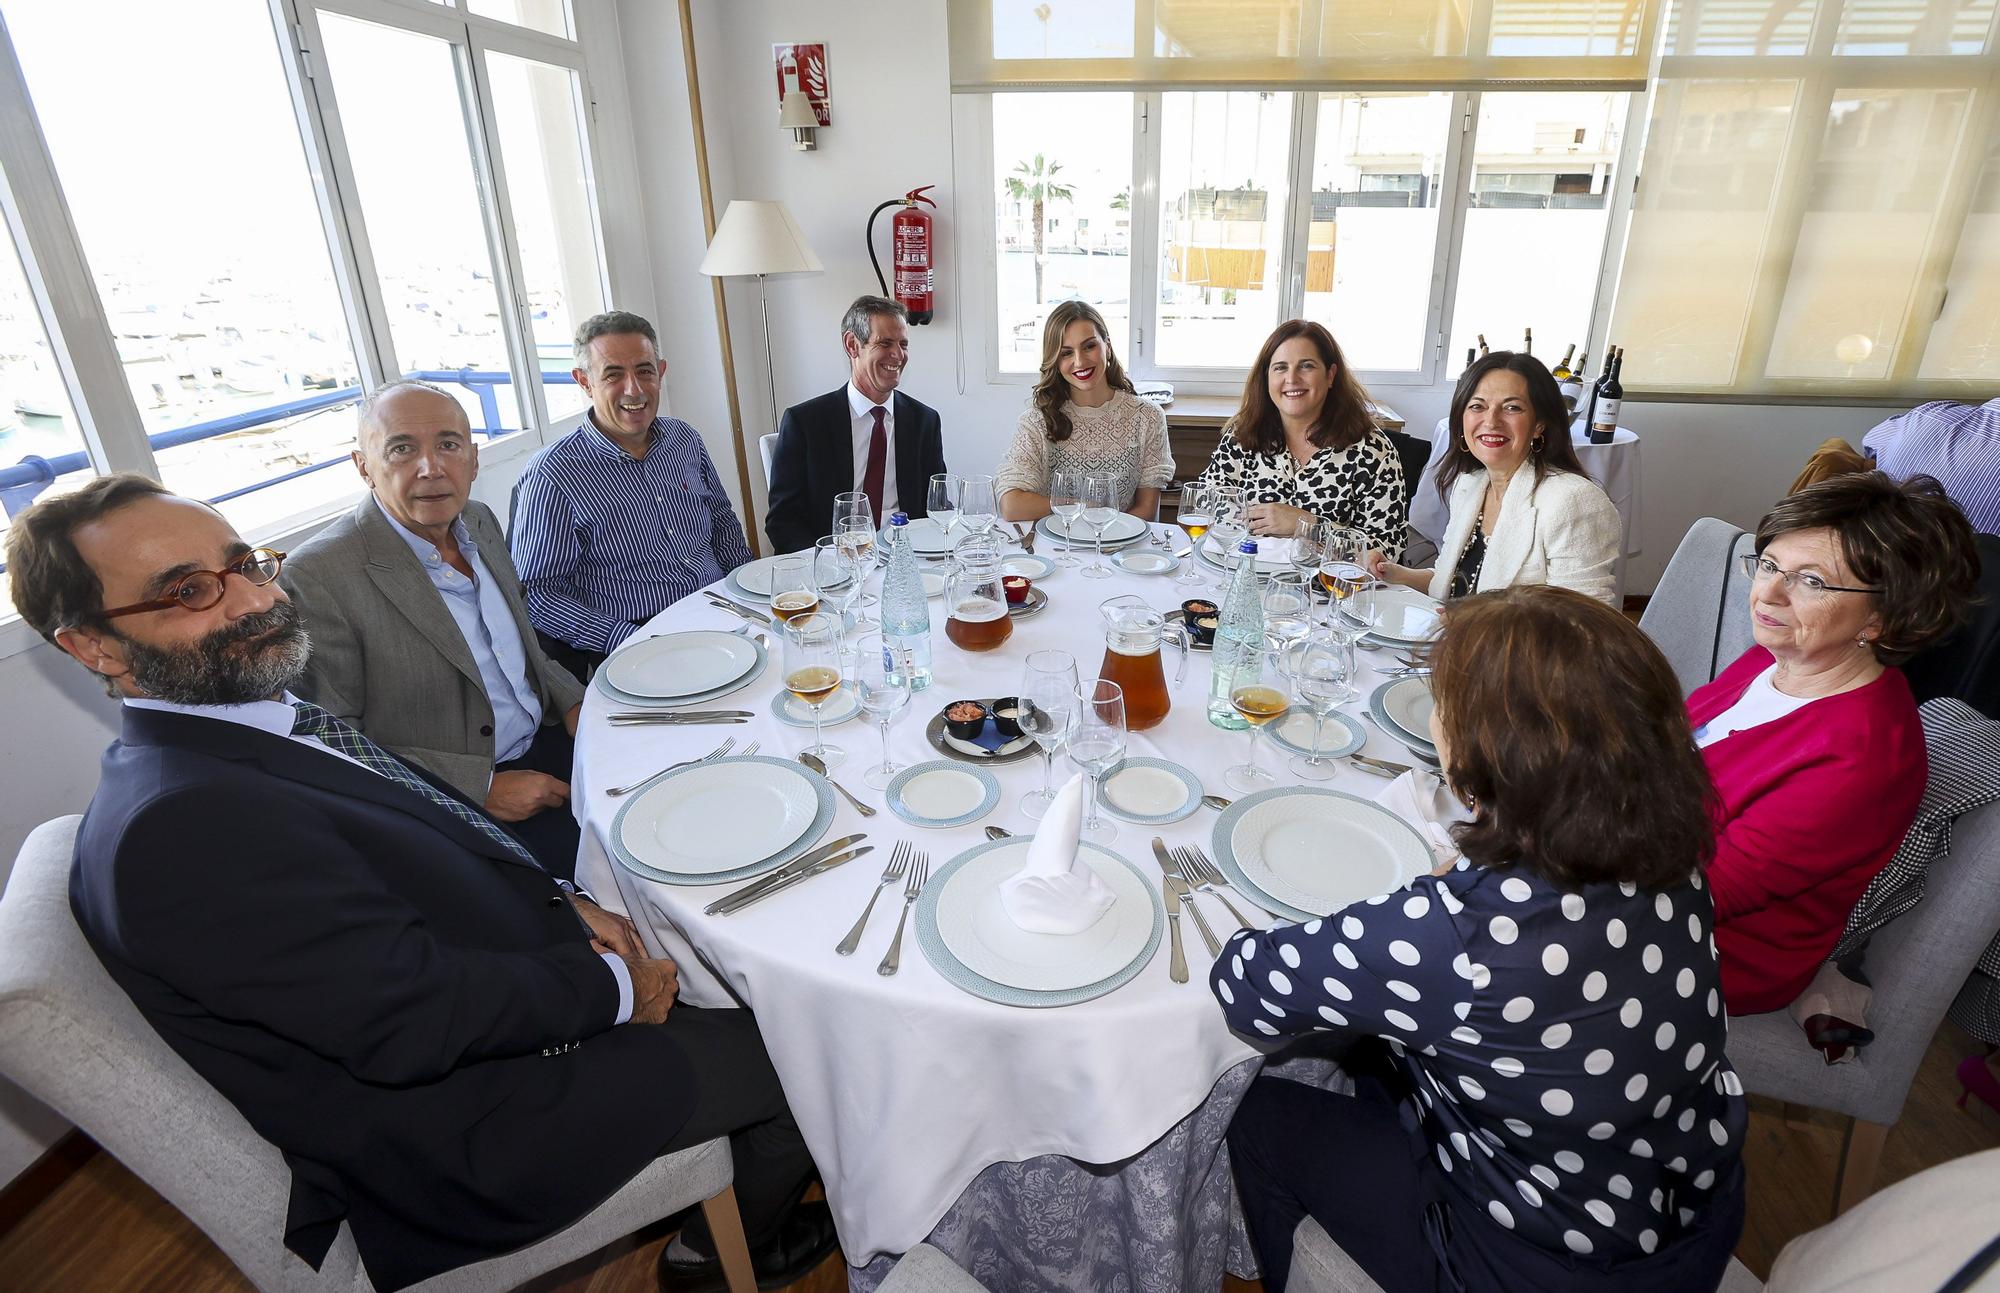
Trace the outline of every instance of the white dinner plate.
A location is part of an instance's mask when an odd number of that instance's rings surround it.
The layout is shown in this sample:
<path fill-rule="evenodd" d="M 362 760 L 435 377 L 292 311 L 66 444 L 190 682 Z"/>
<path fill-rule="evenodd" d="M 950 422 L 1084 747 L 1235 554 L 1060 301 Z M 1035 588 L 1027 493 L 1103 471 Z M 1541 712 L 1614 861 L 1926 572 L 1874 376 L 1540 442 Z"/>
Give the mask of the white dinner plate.
<path fill-rule="evenodd" d="M 1238 799 L 1218 822 L 1212 842 L 1226 871 L 1248 883 L 1254 895 L 1269 899 L 1273 909 L 1297 919 L 1312 919 L 1398 888 L 1432 869 L 1434 856 L 1413 827 L 1379 804 L 1327 788 L 1283 787 Z"/>
<path fill-rule="evenodd" d="M 1015 553 L 1003 559 L 1001 565 L 1002 574 L 1022 576 L 1034 581 L 1051 577 L 1057 572 L 1057 566 L 1046 558 L 1026 553 Z"/>
<path fill-rule="evenodd" d="M 624 647 L 612 655 L 602 667 L 608 684 L 626 695 L 655 699 L 680 699 L 726 686 L 747 675 L 758 663 L 756 645 L 737 633 L 714 630 L 697 630 L 655 636 Z"/>
<path fill-rule="evenodd" d="M 986 770 L 951 761 L 935 760 L 911 766 L 896 775 L 885 789 L 886 804 L 895 815 L 914 825 L 927 828 L 947 828 L 969 824 L 988 814 L 999 801 L 999 784 Z"/>
<path fill-rule="evenodd" d="M 813 823 L 817 808 L 814 787 L 804 770 L 781 763 L 726 760 L 690 766 L 637 793 L 631 806 L 621 814 L 620 842 L 639 862 L 659 870 L 692 876 L 736 870 L 750 861 L 767 858 L 797 842 Z"/>
<path fill-rule="evenodd" d="M 1131 964 L 1148 947 L 1154 929 L 1154 909 L 1149 886 L 1114 853 L 1085 841 L 1079 847 L 1079 863 L 1089 865 L 1115 897 L 1111 906 L 1091 927 L 1072 935 L 1030 933 L 1019 928 L 1005 910 L 998 887 L 1022 868 L 1030 839 L 1024 837 L 999 841 L 944 878 L 936 899 L 937 930 L 949 953 L 974 974 L 1005 986 L 1032 991 L 1060 991 L 1080 988 L 1105 980 Z"/>
<path fill-rule="evenodd" d="M 1292 753 L 1310 756 L 1316 753 L 1322 758 L 1340 757 L 1361 750 L 1366 742 L 1366 735 L 1358 723 L 1338 711 L 1328 716 L 1319 730 L 1318 747 L 1314 748 L 1315 719 L 1311 712 L 1295 707 L 1266 730 L 1276 744 Z"/>
<path fill-rule="evenodd" d="M 1101 541 L 1104 547 L 1122 546 L 1143 538 L 1148 528 L 1144 522 L 1128 513 L 1119 512 L 1106 527 Z M 1037 532 L 1059 542 L 1065 538 L 1066 530 L 1063 519 L 1052 514 L 1036 521 Z M 1099 543 L 1096 530 L 1079 516 L 1074 519 L 1074 530 L 1071 540 L 1075 545 L 1089 547 Z"/>
<path fill-rule="evenodd" d="M 1108 813 L 1123 820 L 1141 824 L 1165 824 L 1181 820 L 1193 814 L 1200 805 L 1202 789 L 1199 779 L 1187 769 L 1171 761 L 1149 757 L 1132 757 L 1114 767 L 1103 777 L 1097 792 L 1098 802 Z"/>
<path fill-rule="evenodd" d="M 824 727 L 834 726 L 852 719 L 860 713 L 858 698 L 852 685 L 843 684 L 823 702 L 819 726 Z M 789 692 L 780 690 L 774 698 L 769 712 L 780 721 L 791 726 L 810 729 L 815 726 L 810 706 Z"/>
<path fill-rule="evenodd" d="M 948 556 L 957 544 L 968 532 L 963 526 L 955 525 L 948 537 L 939 522 L 928 518 L 917 518 L 911 520 L 906 527 L 908 540 L 913 551 L 919 556 L 932 557 Z M 884 547 L 886 551 L 887 543 L 885 527 Z"/>
<path fill-rule="evenodd" d="M 918 573 L 927 599 L 941 597 L 946 589 L 946 578 L 944 574 L 934 571 L 925 570 Z"/>
<path fill-rule="evenodd" d="M 1178 569 L 1179 561 L 1169 553 L 1150 547 L 1143 547 L 1119 552 L 1111 556 L 1112 563 L 1129 573 L 1144 575 L 1157 575 L 1168 574 Z"/>
<path fill-rule="evenodd" d="M 1389 733 L 1414 750 L 1435 756 L 1436 748 L 1430 737 L 1429 721 L 1434 708 L 1434 700 L 1426 677 L 1414 676 L 1394 680 L 1379 687 L 1370 697 L 1370 711 Z"/>
<path fill-rule="evenodd" d="M 736 584 L 745 592 L 761 600 L 768 600 L 771 594 L 771 575 L 779 556 L 772 556 L 754 560 L 736 568 L 731 574 Z M 834 578 L 818 585 L 822 591 L 831 591 L 845 586 L 848 581 L 843 578 Z"/>
<path fill-rule="evenodd" d="M 1441 604 L 1422 593 L 1395 584 L 1357 591 L 1341 604 L 1340 613 L 1352 622 L 1366 626 L 1372 636 L 1395 645 L 1408 646 L 1427 640 L 1435 633 L 1440 623 Z"/>

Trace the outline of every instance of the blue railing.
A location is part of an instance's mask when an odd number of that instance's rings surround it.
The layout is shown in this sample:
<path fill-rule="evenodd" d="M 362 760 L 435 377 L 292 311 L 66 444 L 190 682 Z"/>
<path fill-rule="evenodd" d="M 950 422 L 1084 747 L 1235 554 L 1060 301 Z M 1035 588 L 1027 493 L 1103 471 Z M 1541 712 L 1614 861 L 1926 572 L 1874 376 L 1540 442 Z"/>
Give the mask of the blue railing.
<path fill-rule="evenodd" d="M 281 421 L 354 401 L 362 394 L 360 386 L 347 386 L 303 398 L 152 434 L 147 438 L 155 452 Z M 77 451 L 50 458 L 30 454 L 15 465 L 0 467 L 0 502 L 9 518 L 18 513 L 58 477 L 93 467 L 86 452 Z M 419 371 L 407 375 L 421 381 L 464 386 L 478 397 L 482 419 L 474 431 L 490 439 L 515 430 L 501 424 L 496 388 L 514 382 L 510 373 L 468 369 Z M 343 456 L 294 469 L 212 497 L 207 502 L 219 503 L 349 461 Z M 543 385 L 562 385 L 574 382 L 568 373 L 540 373 Z"/>

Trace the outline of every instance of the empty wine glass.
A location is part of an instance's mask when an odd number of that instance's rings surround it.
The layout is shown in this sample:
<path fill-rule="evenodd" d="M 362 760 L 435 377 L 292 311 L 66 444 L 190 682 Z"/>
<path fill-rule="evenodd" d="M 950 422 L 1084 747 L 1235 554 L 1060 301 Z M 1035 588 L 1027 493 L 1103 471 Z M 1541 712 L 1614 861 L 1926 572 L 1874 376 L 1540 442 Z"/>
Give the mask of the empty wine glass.
<path fill-rule="evenodd" d="M 994 477 L 988 475 L 972 475 L 960 479 L 958 518 L 971 533 L 989 534 L 998 519 Z"/>
<path fill-rule="evenodd" d="M 855 490 L 840 493 L 835 496 L 832 515 L 832 531 L 838 533 L 841 520 L 847 517 L 859 517 L 872 524 L 876 524 L 875 505 L 864 491 Z"/>
<path fill-rule="evenodd" d="M 1079 688 L 1077 716 L 1067 750 L 1068 759 L 1090 774 L 1091 784 L 1087 794 L 1088 810 L 1079 833 L 1080 838 L 1100 843 L 1115 837 L 1116 830 L 1101 818 L 1098 807 L 1098 790 L 1105 773 L 1125 758 L 1127 734 L 1123 691 L 1117 684 L 1100 678 Z"/>
<path fill-rule="evenodd" d="M 1293 644 L 1283 655 L 1284 672 L 1290 679 L 1295 700 L 1315 717 L 1309 754 L 1293 756 L 1288 765 L 1297 775 L 1310 780 L 1325 780 L 1334 776 L 1338 765 L 1321 755 L 1326 719 L 1355 694 L 1350 681 L 1353 665 L 1351 647 L 1322 629 Z"/>
<path fill-rule="evenodd" d="M 1265 633 L 1274 647 L 1283 648 L 1304 637 L 1312 627 L 1312 597 L 1309 576 L 1296 570 L 1288 569 L 1274 572 L 1264 586 L 1261 596 Z"/>
<path fill-rule="evenodd" d="M 1300 572 L 1308 583 L 1316 582 L 1319 572 L 1321 552 L 1326 536 L 1334 527 L 1316 517 L 1308 516 L 1297 521 L 1294 527 L 1290 556 L 1292 568 Z"/>
<path fill-rule="evenodd" d="M 862 579 L 877 565 L 876 558 L 879 552 L 876 529 L 870 518 L 848 516 L 836 522 L 834 536 L 844 551 L 850 554 Z M 849 604 L 849 609 L 874 605 L 877 598 L 863 587 L 857 591 L 856 599 Z"/>
<path fill-rule="evenodd" d="M 844 757 L 844 750 L 824 743 L 820 714 L 824 705 L 840 686 L 843 666 L 840 647 L 842 635 L 840 622 L 832 616 L 814 613 L 789 620 L 782 625 L 785 688 L 810 708 L 814 725 L 814 743 L 809 752 L 821 760 L 825 766 L 832 767 Z"/>
<path fill-rule="evenodd" d="M 1045 768 L 1044 787 L 1023 796 L 1022 811 L 1033 821 L 1044 817 L 1055 797 L 1052 781 L 1053 760 L 1068 738 L 1078 710 L 1078 682 L 1074 657 L 1067 651 L 1051 649 L 1033 652 L 1027 657 L 1018 694 L 1021 715 L 1018 721 L 1022 731 L 1034 737 L 1043 752 Z"/>
<path fill-rule="evenodd" d="M 1210 489 L 1210 509 L 1212 520 L 1209 529 L 1214 538 L 1216 550 L 1220 556 L 1226 582 L 1239 555 L 1238 549 L 1241 541 L 1249 534 L 1246 494 L 1242 488 L 1231 486 L 1217 486 Z"/>
<path fill-rule="evenodd" d="M 1084 577 L 1105 578 L 1115 573 L 1106 558 L 1104 547 L 1105 534 L 1120 514 L 1117 504 L 1120 478 L 1116 473 L 1093 472 L 1084 474 L 1081 491 L 1083 502 L 1082 520 L 1091 529 L 1097 548 L 1097 559 L 1080 572 Z"/>
<path fill-rule="evenodd" d="M 1200 569 L 1201 564 L 1196 555 L 1206 533 L 1213 521 L 1211 492 L 1207 487 L 1191 483 L 1182 489 L 1176 513 L 1176 521 L 1189 535 L 1192 549 L 1174 581 L 1191 587 L 1204 585 L 1208 582 Z"/>
<path fill-rule="evenodd" d="M 864 558 L 860 557 L 836 535 L 819 538 L 815 545 L 815 574 L 823 605 L 832 607 L 845 625 L 848 615 L 861 596 L 868 567 Z"/>
<path fill-rule="evenodd" d="M 961 482 L 958 476 L 948 473 L 941 473 L 930 476 L 926 508 L 928 517 L 937 523 L 948 540 L 952 529 L 958 519 Z"/>
<path fill-rule="evenodd" d="M 883 789 L 904 769 L 893 761 L 889 746 L 889 729 L 910 703 L 907 662 L 899 662 L 895 654 L 897 650 L 878 633 L 861 636 L 842 655 L 847 682 L 853 689 L 861 712 L 877 725 L 881 737 L 882 755 L 881 765 L 864 773 L 863 782 L 872 788 Z"/>
<path fill-rule="evenodd" d="M 1239 644 L 1230 700 L 1236 712 L 1248 722 L 1249 754 L 1245 763 L 1230 767 L 1225 773 L 1225 782 L 1232 788 L 1245 793 L 1266 788 L 1275 781 L 1274 775 L 1257 764 L 1257 738 L 1259 730 L 1286 713 L 1290 704 L 1278 663 L 1277 652 L 1262 644 Z"/>
<path fill-rule="evenodd" d="M 1072 470 L 1056 470 L 1051 473 L 1049 498 L 1051 511 L 1062 522 L 1063 538 L 1063 550 L 1057 561 L 1058 565 L 1068 569 L 1076 569 L 1081 563 L 1073 554 L 1074 531 L 1083 507 L 1082 490 L 1082 473 Z"/>

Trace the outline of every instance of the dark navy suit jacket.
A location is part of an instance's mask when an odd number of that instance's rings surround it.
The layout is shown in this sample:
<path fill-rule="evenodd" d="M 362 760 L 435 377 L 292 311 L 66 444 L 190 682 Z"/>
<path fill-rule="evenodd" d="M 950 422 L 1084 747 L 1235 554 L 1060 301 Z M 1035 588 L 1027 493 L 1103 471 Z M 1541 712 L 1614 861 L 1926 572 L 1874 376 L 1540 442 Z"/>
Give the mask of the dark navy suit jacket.
<path fill-rule="evenodd" d="M 293 1172 L 286 1245 L 317 1266 L 345 1218 L 373 1283 L 386 1290 L 534 1241 L 588 1211 L 658 1154 L 684 1121 L 694 1093 L 689 1060 L 663 1027 L 615 1026 L 618 985 L 553 880 L 426 799 L 363 768 L 262 731 L 222 720 L 128 707 L 78 839 L 70 897 L 79 924 L 109 972 L 168 1043 L 284 1154 Z"/>
<path fill-rule="evenodd" d="M 851 415 L 845 386 L 787 409 L 781 417 L 769 484 L 766 530 L 777 554 L 807 549 L 830 532 L 835 495 L 857 489 Z M 899 508 L 913 519 L 925 517 L 930 476 L 947 472 L 942 445 L 940 416 L 935 410 L 898 390 L 893 395 L 895 477 Z"/>

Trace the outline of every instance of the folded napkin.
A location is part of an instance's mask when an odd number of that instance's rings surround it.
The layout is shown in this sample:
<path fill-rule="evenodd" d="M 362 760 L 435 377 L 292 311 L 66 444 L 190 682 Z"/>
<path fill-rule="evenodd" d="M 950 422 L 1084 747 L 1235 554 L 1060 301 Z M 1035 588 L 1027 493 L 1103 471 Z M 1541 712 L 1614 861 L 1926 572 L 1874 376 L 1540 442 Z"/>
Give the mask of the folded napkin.
<path fill-rule="evenodd" d="M 1080 772 L 1072 776 L 1059 791 L 1029 844 L 1023 869 L 1000 885 L 1000 896 L 1007 914 L 1019 927 L 1030 932 L 1073 935 L 1094 925 L 1111 906 L 1115 898 L 1090 866 L 1078 863 L 1079 835 L 1088 783 Z"/>
<path fill-rule="evenodd" d="M 1451 825 L 1470 819 L 1463 805 L 1445 786 L 1441 777 L 1426 769 L 1414 769 L 1400 775 L 1378 794 L 1376 802 L 1417 828 L 1424 837 L 1438 863 L 1455 860 L 1460 855 L 1449 833 Z"/>
<path fill-rule="evenodd" d="M 1257 559 L 1261 567 L 1272 568 L 1289 562 L 1296 542 L 1291 536 L 1254 536 L 1258 545 Z M 1214 538 L 1212 530 L 1205 538 L 1210 544 L 1210 552 L 1221 555 L 1221 540 Z"/>

